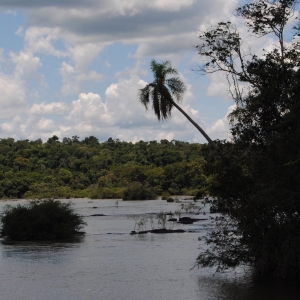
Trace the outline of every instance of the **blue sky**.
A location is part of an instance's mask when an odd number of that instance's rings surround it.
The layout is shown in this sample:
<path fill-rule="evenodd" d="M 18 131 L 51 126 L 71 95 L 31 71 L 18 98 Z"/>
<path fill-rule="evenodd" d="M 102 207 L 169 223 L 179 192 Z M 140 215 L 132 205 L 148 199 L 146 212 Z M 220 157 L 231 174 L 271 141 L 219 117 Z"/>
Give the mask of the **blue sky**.
<path fill-rule="evenodd" d="M 138 101 L 138 90 L 152 80 L 148 65 L 151 59 L 162 61 L 168 59 L 178 70 L 187 87 L 182 106 L 207 132 L 214 139 L 228 139 L 228 124 L 226 116 L 232 107 L 233 103 L 229 96 L 225 77 L 220 74 L 201 77 L 192 70 L 200 61 L 195 48 L 198 32 L 222 20 L 234 20 L 233 12 L 238 0 L 154 0 L 150 1 L 132 0 L 0 0 L 0 104 L 2 108 L 0 112 L 0 138 L 12 137 L 16 139 L 36 139 L 41 138 L 45 141 L 54 134 L 61 138 L 76 135 L 82 139 L 92 134 L 102 142 L 111 137 L 126 141 L 173 139 L 194 142 L 205 142 L 199 132 L 178 112 L 174 111 L 172 119 L 167 122 L 158 122 L 152 111 L 145 111 Z M 266 45 L 270 44 L 270 40 L 263 40 Z"/>

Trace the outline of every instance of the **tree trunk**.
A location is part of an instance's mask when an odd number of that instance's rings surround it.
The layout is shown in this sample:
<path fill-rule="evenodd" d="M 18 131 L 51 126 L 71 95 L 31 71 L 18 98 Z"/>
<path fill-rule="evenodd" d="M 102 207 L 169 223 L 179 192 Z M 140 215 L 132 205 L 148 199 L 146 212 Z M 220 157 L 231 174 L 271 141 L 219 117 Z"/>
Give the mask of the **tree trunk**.
<path fill-rule="evenodd" d="M 191 117 L 179 106 L 178 105 L 178 104 L 174 102 L 176 101 L 172 101 L 172 104 L 187 118 L 198 130 L 205 138 L 211 146 L 216 147 L 216 145 L 211 139 L 205 132 Z"/>

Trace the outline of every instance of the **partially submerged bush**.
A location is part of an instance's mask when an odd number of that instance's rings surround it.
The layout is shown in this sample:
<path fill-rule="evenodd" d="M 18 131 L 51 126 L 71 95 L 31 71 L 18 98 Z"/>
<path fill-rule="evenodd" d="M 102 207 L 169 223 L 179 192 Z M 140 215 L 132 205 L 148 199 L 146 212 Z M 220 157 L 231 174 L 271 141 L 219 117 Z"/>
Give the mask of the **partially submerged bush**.
<path fill-rule="evenodd" d="M 170 197 L 170 193 L 166 192 L 163 192 L 161 196 L 162 200 L 166 200 Z"/>
<path fill-rule="evenodd" d="M 124 190 L 123 199 L 124 200 L 151 200 L 156 199 L 156 195 L 153 191 L 152 189 L 146 187 L 140 183 L 139 182 L 135 182 L 128 185 L 128 187 Z"/>
<path fill-rule="evenodd" d="M 31 201 L 23 205 L 19 204 L 16 206 L 5 206 L 4 215 L 1 220 L 2 225 L 1 236 L 11 240 L 25 241 L 30 240 L 48 240 L 73 238 L 84 233 L 80 232 L 85 224 L 81 216 L 75 213 L 71 203 L 64 203 L 60 201 L 52 199 L 45 200 L 39 200 Z"/>
<path fill-rule="evenodd" d="M 167 199 L 167 202 L 174 202 L 174 199 L 170 197 L 170 198 Z"/>
<path fill-rule="evenodd" d="M 90 198 L 93 199 L 118 199 L 122 198 L 123 194 L 124 188 L 116 188 L 118 187 L 111 188 L 105 187 L 103 188 L 98 188 L 96 191 L 92 192 Z"/>

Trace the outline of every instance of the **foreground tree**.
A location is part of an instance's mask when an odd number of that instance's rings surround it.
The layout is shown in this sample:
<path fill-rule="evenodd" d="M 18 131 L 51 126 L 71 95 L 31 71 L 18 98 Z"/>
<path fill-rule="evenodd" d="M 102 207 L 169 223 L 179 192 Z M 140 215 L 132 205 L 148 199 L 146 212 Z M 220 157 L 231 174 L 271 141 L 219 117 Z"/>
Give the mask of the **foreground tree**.
<path fill-rule="evenodd" d="M 49 200 L 35 201 L 31 201 L 24 205 L 11 206 L 7 206 L 4 211 L 4 215 L 1 220 L 2 225 L 1 236 L 7 239 L 17 241 L 40 240 L 52 240 L 73 238 L 84 233 L 80 232 L 85 224 L 81 216 L 75 213 L 71 203 L 63 203 L 59 200 L 47 199 Z"/>
<path fill-rule="evenodd" d="M 256 0 L 238 8 L 236 13 L 245 20 L 245 24 L 251 33 L 259 37 L 270 33 L 278 39 L 272 50 L 260 57 L 243 50 L 243 43 L 235 26 L 229 22 L 223 22 L 201 34 L 201 44 L 197 47 L 200 55 L 206 57 L 207 61 L 201 70 L 207 73 L 219 71 L 225 72 L 231 84 L 231 91 L 237 106 L 230 116 L 233 142 L 224 142 L 208 154 L 207 170 L 213 177 L 210 187 L 210 194 L 216 197 L 212 204 L 222 214 L 216 221 L 216 229 L 206 237 L 206 242 L 212 247 L 200 253 L 198 260 L 200 266 L 216 266 L 220 269 L 237 266 L 243 264 L 252 265 L 257 275 L 263 277 L 287 278 L 300 279 L 300 151 L 300 124 L 299 120 L 300 108 L 300 94 L 299 45 L 297 37 L 290 41 L 284 40 L 288 22 L 293 18 L 296 1 L 290 0 Z M 241 83 L 246 85 L 243 91 L 240 87 Z"/>
<path fill-rule="evenodd" d="M 178 76 L 178 73 L 176 69 L 172 67 L 169 61 L 158 63 L 153 59 L 150 64 L 150 68 L 153 73 L 154 77 L 154 82 L 149 84 L 144 88 L 139 90 L 139 95 L 140 101 L 147 110 L 151 102 L 155 114 L 159 120 L 166 120 L 171 116 L 171 112 L 174 106 L 191 122 L 212 146 L 215 145 L 211 139 L 199 125 L 175 102 L 180 102 L 185 91 L 185 86 Z M 168 78 L 169 75 L 174 75 L 178 77 L 174 77 Z"/>

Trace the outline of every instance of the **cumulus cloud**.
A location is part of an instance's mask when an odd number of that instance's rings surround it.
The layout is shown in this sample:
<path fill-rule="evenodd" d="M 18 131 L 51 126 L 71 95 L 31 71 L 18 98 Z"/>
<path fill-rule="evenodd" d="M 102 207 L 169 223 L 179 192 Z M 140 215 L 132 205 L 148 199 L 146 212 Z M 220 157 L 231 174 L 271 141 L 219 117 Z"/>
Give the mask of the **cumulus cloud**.
<path fill-rule="evenodd" d="M 29 52 L 20 51 L 19 53 L 15 53 L 11 51 L 10 53 L 11 61 L 15 64 L 15 68 L 14 75 L 19 78 L 27 77 L 25 78 L 27 79 L 35 75 L 38 70 L 42 65 L 42 64 L 39 57 L 33 55 L 33 53 Z"/>
<path fill-rule="evenodd" d="M 63 38 L 63 35 L 60 28 L 55 27 L 49 28 L 51 27 L 30 26 L 25 32 L 23 27 L 19 27 L 16 34 L 20 35 L 24 34 L 25 49 L 33 53 L 41 53 L 49 55 L 52 55 L 56 57 L 66 57 L 71 55 L 66 51 L 61 49 L 57 49 L 54 45 L 55 42 Z"/>
<path fill-rule="evenodd" d="M 67 113 L 69 109 L 66 103 L 61 102 L 43 103 L 45 102 L 38 104 L 35 103 L 29 110 L 30 114 L 39 115 L 63 115 Z"/>
<path fill-rule="evenodd" d="M 224 73 L 223 72 L 221 73 L 215 73 L 209 74 L 210 80 L 211 80 L 209 86 L 208 84 L 207 93 L 210 96 L 227 96 L 228 94 L 228 90 L 229 86 L 228 82 Z"/>
<path fill-rule="evenodd" d="M 0 101 L 1 109 L 0 114 L 1 118 L 8 118 L 14 115 L 18 112 L 22 111 L 26 108 L 26 104 L 25 97 L 26 99 L 26 94 L 24 86 L 23 81 L 13 76 L 8 76 L 0 73 L 0 92 L 1 96 Z"/>
<path fill-rule="evenodd" d="M 43 118 L 38 121 L 37 126 L 38 130 L 42 132 L 50 132 L 56 129 L 56 125 L 54 121 L 51 119 L 47 119 L 43 117 Z"/>
<path fill-rule="evenodd" d="M 97 82 L 101 81 L 104 77 L 103 75 L 98 73 L 94 71 L 82 71 L 77 69 L 73 66 L 65 62 L 63 62 L 60 69 L 60 73 L 62 77 L 62 94 L 65 96 L 71 94 L 78 94 L 81 90 L 81 83 L 85 81 L 92 81 Z"/>
<path fill-rule="evenodd" d="M 97 94 L 92 93 L 84 94 L 86 93 L 81 93 L 78 100 L 73 101 L 71 106 L 71 110 L 69 114 L 66 118 L 68 120 L 78 124 L 83 124 L 103 126 L 114 125 L 111 121 L 111 117 L 107 111 L 107 105 L 101 101 L 101 97 Z"/>
<path fill-rule="evenodd" d="M 26 83 L 36 79 L 39 82 L 43 85 L 45 85 L 44 79 L 43 75 L 39 74 L 38 71 L 42 65 L 39 58 L 28 52 L 21 51 L 18 53 L 10 51 L 9 55 L 9 59 L 13 66 L 13 70 L 11 74 L 0 72 L 0 92 L 1 96 L 0 101 L 1 108 L 0 117 L 5 118 L 9 118 L 19 113 L 25 112 L 28 106 L 27 99 L 27 90 Z M 2 56 L 4 60 L 4 55 L 2 52 Z"/>
<path fill-rule="evenodd" d="M 122 132 L 131 132 L 131 138 L 134 138 L 136 127 L 143 126 L 150 126 L 154 123 L 155 119 L 152 114 L 146 115 L 144 109 L 137 100 L 137 90 L 146 84 L 136 76 L 127 80 L 121 79 L 116 83 L 110 85 L 105 92 L 106 100 L 101 99 L 100 95 L 93 93 L 81 93 L 78 99 L 73 101 L 72 102 L 69 108 L 69 113 L 66 117 L 66 125 L 70 127 L 69 134 L 80 134 L 84 136 L 91 135 L 121 137 Z"/>
<path fill-rule="evenodd" d="M 76 69 L 80 70 L 84 70 L 88 68 L 88 67 L 92 62 L 98 55 L 99 52 L 103 49 L 103 45 L 95 43 L 86 43 L 82 45 L 76 45 L 69 47 L 68 48 L 68 53 L 69 51 L 71 57 L 75 64 Z"/>
<path fill-rule="evenodd" d="M 63 55 L 52 47 L 50 43 L 58 37 L 69 43 L 77 44 L 100 43 L 108 45 L 117 41 L 125 43 L 136 43 L 142 45 L 138 55 L 157 55 L 157 47 L 161 48 L 161 51 L 170 53 L 181 50 L 191 48 L 193 41 L 192 35 L 195 35 L 200 24 L 209 22 L 213 19 L 228 19 L 237 3 L 237 0 L 213 0 L 209 1 L 181 0 L 174 1 L 168 0 L 155 0 L 150 2 L 137 0 L 110 0 L 98 1 L 94 0 L 82 1 L 77 0 L 71 1 L 59 1 L 16 0 L 12 1 L 1 1 L 0 7 L 22 8 L 26 10 L 28 22 L 30 30 L 26 34 L 26 38 L 32 46 L 43 51 L 48 51 L 56 55 Z M 165 44 L 159 44 L 160 39 Z"/>
<path fill-rule="evenodd" d="M 223 118 L 219 119 L 212 124 L 212 125 L 207 128 L 207 133 L 214 139 L 221 139 L 219 140 L 225 139 L 229 139 L 231 138 L 228 116 L 235 108 L 236 107 L 235 105 L 231 105 L 228 109 L 225 116 Z"/>

